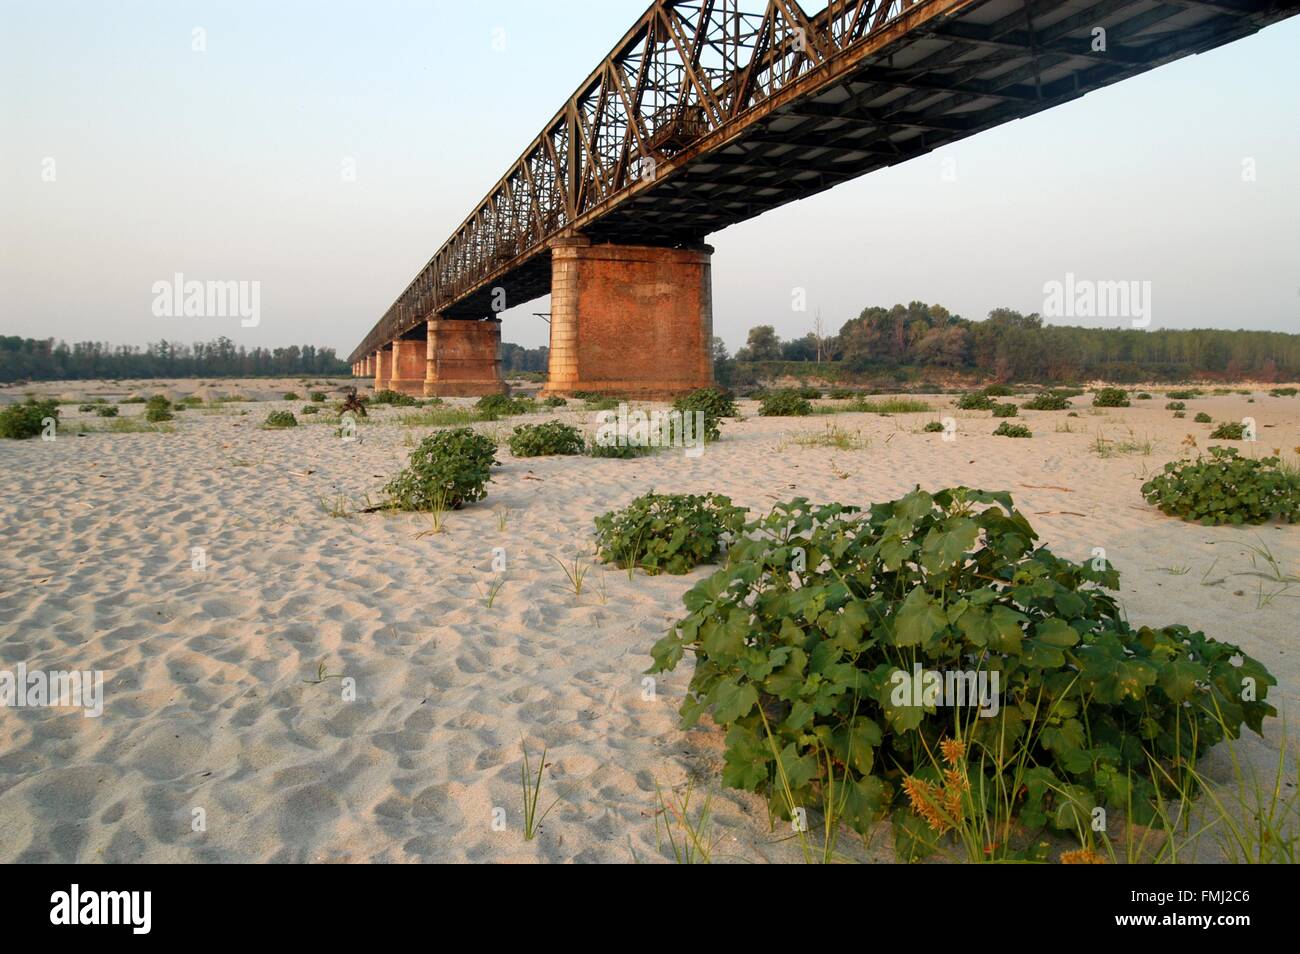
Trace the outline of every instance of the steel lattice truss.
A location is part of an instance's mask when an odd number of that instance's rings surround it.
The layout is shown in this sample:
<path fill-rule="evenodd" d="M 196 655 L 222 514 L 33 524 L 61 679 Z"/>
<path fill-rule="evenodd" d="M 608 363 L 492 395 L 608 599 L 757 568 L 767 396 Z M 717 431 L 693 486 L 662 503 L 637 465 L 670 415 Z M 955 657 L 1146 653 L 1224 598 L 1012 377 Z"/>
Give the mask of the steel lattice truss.
<path fill-rule="evenodd" d="M 549 290 L 549 239 L 567 231 L 580 231 L 594 239 L 652 244 L 696 243 L 711 232 L 883 166 L 895 164 L 988 127 L 1047 108 L 1179 57 L 1230 41 L 1297 12 L 1298 2 L 1102 0 L 833 0 L 811 17 L 793 0 L 657 0 L 413 280 L 353 354 L 354 361 L 416 327 L 434 312 L 457 318 L 488 315 L 492 287 L 506 288 L 513 306 Z M 1097 28 L 1106 31 L 1105 50 L 1097 50 Z"/>

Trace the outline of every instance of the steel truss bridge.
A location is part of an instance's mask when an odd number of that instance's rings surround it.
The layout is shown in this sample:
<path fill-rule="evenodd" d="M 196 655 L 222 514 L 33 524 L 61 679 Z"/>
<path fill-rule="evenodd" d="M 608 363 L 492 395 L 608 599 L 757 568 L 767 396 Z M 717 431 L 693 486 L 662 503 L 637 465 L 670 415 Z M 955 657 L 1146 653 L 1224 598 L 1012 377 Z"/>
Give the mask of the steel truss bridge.
<path fill-rule="evenodd" d="M 882 167 L 898 164 L 999 124 L 1044 110 L 1179 58 L 1237 40 L 1298 12 L 1300 3 L 1236 0 L 833 0 L 811 15 L 794 0 L 655 0 L 397 298 L 350 357 L 354 363 L 413 330 L 431 316 L 480 319 L 492 313 L 495 289 L 513 307 L 550 291 L 552 241 L 577 232 L 596 242 L 673 246 L 696 246 L 708 234 Z"/>

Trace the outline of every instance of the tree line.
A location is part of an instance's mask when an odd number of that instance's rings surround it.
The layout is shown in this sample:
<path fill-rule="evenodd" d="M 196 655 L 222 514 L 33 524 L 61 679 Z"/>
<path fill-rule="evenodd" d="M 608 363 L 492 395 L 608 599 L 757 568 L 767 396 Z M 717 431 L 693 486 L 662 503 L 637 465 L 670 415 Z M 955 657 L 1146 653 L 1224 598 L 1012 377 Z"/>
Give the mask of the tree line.
<path fill-rule="evenodd" d="M 1300 335 L 1278 332 L 1241 330 L 1097 328 L 1044 324 L 1041 316 L 999 307 L 983 321 L 966 320 L 938 304 L 913 303 L 885 308 L 872 305 L 844 324 L 837 335 L 821 336 L 815 333 L 783 341 L 769 324 L 750 329 L 746 344 L 731 358 L 719 339 L 714 341 L 714 367 L 723 382 L 753 374 L 755 362 L 832 362 L 853 373 L 901 372 L 907 369 L 969 372 L 999 380 L 1055 382 L 1095 379 L 1120 381 L 1181 380 L 1199 377 L 1269 381 L 1300 378 Z"/>
<path fill-rule="evenodd" d="M 52 339 L 37 339 L 0 335 L 0 382 L 85 379 L 220 377 L 323 376 L 348 375 L 351 367 L 336 355 L 335 349 L 310 345 L 247 349 L 224 337 L 191 345 L 163 340 L 143 347 L 95 342 L 66 343 Z"/>

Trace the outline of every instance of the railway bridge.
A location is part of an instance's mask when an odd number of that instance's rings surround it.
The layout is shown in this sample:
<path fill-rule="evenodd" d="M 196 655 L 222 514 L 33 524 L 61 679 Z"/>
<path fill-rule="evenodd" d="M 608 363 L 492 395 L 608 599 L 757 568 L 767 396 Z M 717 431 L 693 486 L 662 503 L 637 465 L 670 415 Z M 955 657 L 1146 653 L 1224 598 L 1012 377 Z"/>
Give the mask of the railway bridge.
<path fill-rule="evenodd" d="M 1300 11 L 1300 2 L 1212 0 L 831 0 L 811 15 L 795 0 L 655 0 L 384 313 L 349 357 L 355 376 L 373 377 L 375 386 L 420 395 L 478 395 L 502 390 L 499 312 L 551 293 L 548 393 L 603 392 L 651 399 L 711 384 L 711 233 L 883 167 L 900 163 L 999 124 L 1044 110 L 1164 64 L 1236 40 Z"/>

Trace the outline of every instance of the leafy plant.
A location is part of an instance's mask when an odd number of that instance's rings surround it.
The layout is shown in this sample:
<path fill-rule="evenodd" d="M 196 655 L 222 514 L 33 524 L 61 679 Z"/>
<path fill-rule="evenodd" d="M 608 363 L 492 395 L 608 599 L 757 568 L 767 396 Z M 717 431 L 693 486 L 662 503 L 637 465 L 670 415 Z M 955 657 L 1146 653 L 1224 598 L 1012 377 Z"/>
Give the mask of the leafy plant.
<path fill-rule="evenodd" d="M 566 406 L 568 402 L 566 398 L 558 395 L 550 395 L 542 401 L 542 404 L 547 407 L 555 407 Z"/>
<path fill-rule="evenodd" d="M 296 427 L 298 423 L 296 417 L 291 411 L 283 410 L 269 412 L 264 424 L 265 428 L 280 429 Z"/>
<path fill-rule="evenodd" d="M 9 439 L 27 439 L 39 436 L 44 428 L 44 419 L 49 418 L 58 419 L 59 413 L 58 404 L 55 400 L 39 401 L 29 399 L 24 403 L 5 406 L 0 412 L 0 438 Z"/>
<path fill-rule="evenodd" d="M 1196 423 L 1213 423 L 1213 418 L 1207 413 L 1202 411 L 1197 413 L 1193 419 Z"/>
<path fill-rule="evenodd" d="M 991 408 L 993 418 L 1005 418 L 1018 416 L 1018 407 L 1013 403 L 996 403 Z"/>
<path fill-rule="evenodd" d="M 320 409 L 319 407 L 313 404 L 303 405 L 299 413 L 306 415 L 314 415 L 319 413 Z"/>
<path fill-rule="evenodd" d="M 1167 514 L 1189 521 L 1210 525 L 1224 524 L 1263 523 L 1272 519 L 1293 523 L 1300 519 L 1300 477 L 1281 468 L 1278 457 L 1245 458 L 1234 448 L 1210 447 L 1208 457 L 1166 463 L 1162 473 L 1144 484 L 1141 491 L 1146 500 Z"/>
<path fill-rule="evenodd" d="M 1245 424 L 1238 422 L 1223 422 L 1211 432 L 1210 439 L 1233 440 L 1243 440 L 1245 435 Z"/>
<path fill-rule="evenodd" d="M 1147 769 L 1154 762 L 1176 775 L 1204 750 L 1275 713 L 1264 699 L 1273 676 L 1239 649 L 1179 625 L 1133 628 L 1112 596 L 1120 577 L 1109 564 L 1075 564 L 1036 544 L 1037 534 L 1007 494 L 957 488 L 931 495 L 919 490 L 861 513 L 856 507 L 795 499 L 744 527 L 727 564 L 684 595 L 686 614 L 651 650 L 653 674 L 674 669 L 688 651 L 696 656 L 690 691 L 680 710 L 684 725 L 691 726 L 707 711 L 725 732 L 724 784 L 767 795 L 772 812 L 789 818 L 792 806 L 822 809 L 833 791 L 832 811 L 863 835 L 883 816 L 894 813 L 896 843 L 905 858 L 924 848 L 926 826 L 908 806 L 913 794 L 949 792 L 954 778 L 942 772 L 936 752 L 961 758 L 960 798 L 947 807 L 962 814 L 989 814 L 1000 797 L 1026 831 L 1071 831 L 1098 806 L 1122 811 L 1140 825 L 1154 818 L 1163 789 Z M 956 820 L 932 812 L 929 843 Z M 1000 837 L 975 848 L 1005 856 Z"/>
<path fill-rule="evenodd" d="M 969 392 L 960 396 L 955 406 L 962 410 L 990 410 L 995 403 L 989 395 L 982 392 Z"/>
<path fill-rule="evenodd" d="M 1127 391 L 1119 388 L 1108 387 L 1097 390 L 1092 403 L 1094 407 L 1131 407 Z"/>
<path fill-rule="evenodd" d="M 114 405 L 101 405 L 97 407 L 95 412 L 98 416 L 108 418 L 119 416 L 119 408 Z"/>
<path fill-rule="evenodd" d="M 812 406 L 808 399 L 801 396 L 797 391 L 786 389 L 766 393 L 761 399 L 759 412 L 760 416 L 806 416 L 812 414 Z"/>
<path fill-rule="evenodd" d="M 173 420 L 172 406 L 170 401 L 164 395 L 156 395 L 149 398 L 146 404 L 144 417 L 148 422 L 155 423 Z"/>
<path fill-rule="evenodd" d="M 1202 392 L 1198 390 L 1172 390 L 1165 393 L 1170 400 L 1189 400 L 1199 396 Z"/>
<path fill-rule="evenodd" d="M 427 437 L 411 453 L 407 467 L 392 479 L 383 490 L 389 506 L 399 510 L 428 511 L 437 508 L 458 509 L 466 503 L 475 502 L 486 497 L 486 483 L 491 480 L 490 467 L 499 463 L 495 457 L 496 445 L 489 437 L 477 434 L 469 428 L 456 428 L 440 431 Z"/>
<path fill-rule="evenodd" d="M 800 397 L 809 400 L 816 400 L 821 399 L 822 395 L 821 389 L 809 385 L 805 385 L 798 388 L 797 392 Z"/>
<path fill-rule="evenodd" d="M 392 406 L 418 406 L 420 402 L 415 397 L 390 389 L 382 389 L 377 391 L 368 399 L 371 404 L 384 404 Z"/>
<path fill-rule="evenodd" d="M 940 421 L 929 421 L 922 427 L 922 431 L 928 433 L 942 433 L 945 429 L 944 424 Z"/>
<path fill-rule="evenodd" d="M 497 393 L 482 396 L 475 405 L 483 414 L 486 419 L 513 416 L 528 413 L 532 408 L 532 402 L 522 398 L 512 398 L 504 394 Z"/>
<path fill-rule="evenodd" d="M 1144 392 L 1138 392 L 1134 397 L 1139 400 L 1149 400 L 1153 399 L 1152 393 Z"/>
<path fill-rule="evenodd" d="M 703 413 L 705 441 L 715 441 L 720 439 L 719 421 L 725 417 L 735 418 L 739 413 L 734 399 L 729 393 L 713 388 L 701 388 L 680 397 L 675 400 L 672 408 L 685 414 Z"/>
<path fill-rule="evenodd" d="M 1063 411 L 1070 407 L 1070 403 L 1064 394 L 1058 394 L 1045 390 L 1043 394 L 1036 394 L 1025 402 L 1023 407 L 1028 411 Z"/>
<path fill-rule="evenodd" d="M 295 392 L 290 391 L 283 394 L 283 400 L 288 401 L 296 401 L 300 400 L 299 395 Z"/>
<path fill-rule="evenodd" d="M 1165 409 L 1171 411 L 1182 411 L 1186 409 L 1186 403 L 1179 401 L 1171 401 L 1166 404 Z"/>
<path fill-rule="evenodd" d="M 663 448 L 627 442 L 602 444 L 594 440 L 589 442 L 587 449 L 587 455 L 596 458 L 630 459 L 652 455 Z"/>
<path fill-rule="evenodd" d="M 995 383 L 987 385 L 982 389 L 982 393 L 990 397 L 1006 397 L 1014 395 L 1015 391 L 1012 387 L 1004 384 Z"/>
<path fill-rule="evenodd" d="M 326 401 L 327 397 L 326 393 L 321 391 L 313 391 L 309 393 L 309 401 L 316 403 L 323 403 Z"/>
<path fill-rule="evenodd" d="M 669 495 L 650 492 L 637 498 L 621 510 L 608 512 L 595 519 L 599 560 L 628 569 L 640 566 L 649 576 L 660 573 L 683 574 L 702 563 L 714 562 L 722 555 L 728 540 L 737 534 L 744 522 L 745 510 L 732 505 L 731 500 L 723 495 Z"/>
<path fill-rule="evenodd" d="M 1032 438 L 1032 432 L 1027 426 L 1015 424 L 1004 421 L 993 431 L 993 436 L 1002 436 L 1012 438 Z"/>
<path fill-rule="evenodd" d="M 584 440 L 581 433 L 576 427 L 554 420 L 538 424 L 527 424 L 516 426 L 509 440 L 510 451 L 517 457 L 532 457 L 552 455 L 574 455 L 584 453 Z"/>
<path fill-rule="evenodd" d="M 1269 392 L 1271 396 L 1281 397 L 1286 396 L 1296 396 L 1300 391 L 1300 390 L 1293 386 L 1273 388 Z"/>

